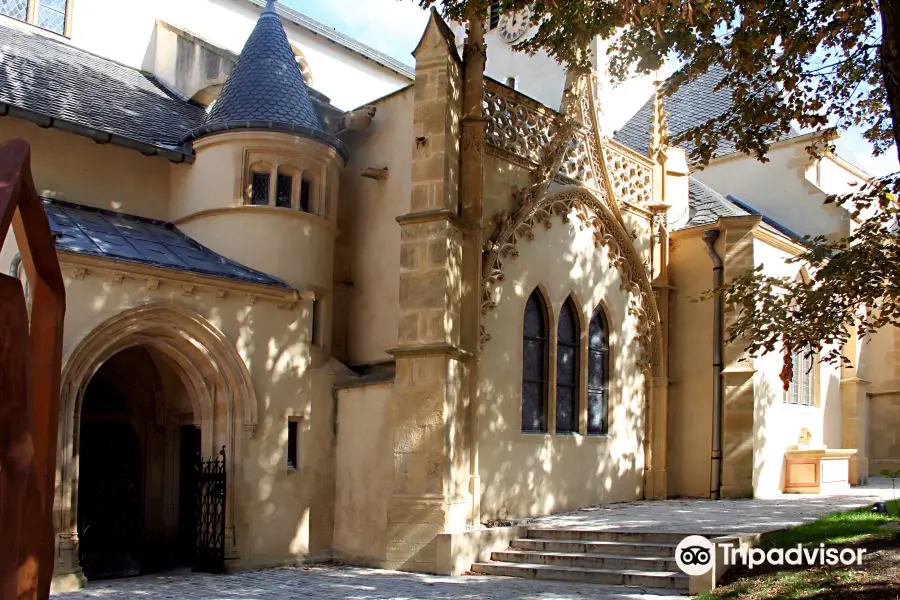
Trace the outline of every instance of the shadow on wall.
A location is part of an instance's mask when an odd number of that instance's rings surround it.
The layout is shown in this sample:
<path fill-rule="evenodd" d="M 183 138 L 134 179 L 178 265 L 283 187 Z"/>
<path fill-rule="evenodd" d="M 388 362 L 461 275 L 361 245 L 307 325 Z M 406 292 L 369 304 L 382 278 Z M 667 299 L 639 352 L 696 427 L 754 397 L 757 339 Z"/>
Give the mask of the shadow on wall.
<path fill-rule="evenodd" d="M 595 245 L 594 231 L 575 210 L 565 220 L 556 216 L 534 229 L 534 240 L 521 240 L 517 246 L 519 257 L 504 260 L 505 279 L 494 289 L 497 306 L 484 317 L 485 328 L 492 337 L 483 350 L 479 405 L 480 455 L 482 493 L 482 519 L 545 514 L 578 507 L 641 498 L 643 491 L 646 398 L 644 373 L 639 363 L 643 351 L 638 340 L 638 321 L 630 309 L 637 300 L 636 294 L 625 286 L 608 247 Z M 579 434 L 522 434 L 523 317 L 526 300 L 535 288 L 543 294 L 548 310 L 549 363 L 547 420 L 549 431 L 554 432 L 554 381 L 559 381 L 556 335 L 562 305 L 571 297 L 577 310 L 581 335 L 578 356 L 578 396 Z M 609 435 L 586 435 L 587 349 L 588 324 L 598 305 L 605 311 L 609 333 Z"/>

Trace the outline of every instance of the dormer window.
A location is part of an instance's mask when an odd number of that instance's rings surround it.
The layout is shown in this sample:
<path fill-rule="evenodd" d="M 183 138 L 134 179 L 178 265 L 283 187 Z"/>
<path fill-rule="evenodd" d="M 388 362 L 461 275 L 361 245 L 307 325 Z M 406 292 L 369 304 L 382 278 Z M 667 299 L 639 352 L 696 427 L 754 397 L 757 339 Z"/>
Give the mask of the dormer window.
<path fill-rule="evenodd" d="M 0 0 L 0 14 L 22 21 L 61 35 L 67 35 L 69 0 Z"/>
<path fill-rule="evenodd" d="M 276 207 L 291 208 L 292 206 L 292 195 L 294 178 L 290 174 L 279 173 L 277 178 L 276 201 Z"/>
<path fill-rule="evenodd" d="M 251 204 L 256 205 L 269 205 L 270 174 L 263 172 L 253 172 L 251 186 Z"/>

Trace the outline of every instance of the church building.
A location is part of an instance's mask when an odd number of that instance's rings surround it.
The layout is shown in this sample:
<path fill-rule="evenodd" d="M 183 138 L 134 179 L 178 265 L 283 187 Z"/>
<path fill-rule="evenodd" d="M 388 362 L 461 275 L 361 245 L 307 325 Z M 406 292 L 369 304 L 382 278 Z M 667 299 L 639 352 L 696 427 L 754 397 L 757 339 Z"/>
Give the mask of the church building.
<path fill-rule="evenodd" d="M 855 225 L 846 212 L 821 200 L 869 176 L 835 155 L 813 161 L 803 149 L 823 134 L 801 134 L 773 143 L 770 164 L 724 150 L 701 172 L 664 135 L 730 106 L 715 71 L 663 101 L 649 77 L 610 87 L 601 59 L 591 75 L 569 73 L 547 56 L 515 53 L 513 43 L 530 34 L 527 19 L 492 8 L 482 23 L 448 24 L 433 10 L 408 66 L 273 0 L 135 0 L 122 12 L 120 0 L 0 0 L 0 143 L 21 137 L 30 143 L 33 175 L 55 239 L 67 293 L 57 458 L 55 589 L 187 565 L 210 570 L 234 570 L 321 561 L 445 574 L 464 572 L 495 522 L 635 499 L 748 497 L 861 483 L 882 468 L 900 468 L 900 339 L 892 330 L 843 349 L 848 362 L 838 368 L 801 355 L 788 391 L 780 384 L 781 355 L 749 356 L 744 346 L 716 335 L 733 314 L 695 298 L 714 285 L 717 270 L 727 279 L 761 264 L 771 273 L 808 278 L 803 266 L 786 263 L 807 232 L 843 236 Z M 848 451 L 838 471 L 792 471 L 786 453 L 803 438 L 810 447 Z M 2 269 L 27 283 L 12 236 L 0 249 Z"/>

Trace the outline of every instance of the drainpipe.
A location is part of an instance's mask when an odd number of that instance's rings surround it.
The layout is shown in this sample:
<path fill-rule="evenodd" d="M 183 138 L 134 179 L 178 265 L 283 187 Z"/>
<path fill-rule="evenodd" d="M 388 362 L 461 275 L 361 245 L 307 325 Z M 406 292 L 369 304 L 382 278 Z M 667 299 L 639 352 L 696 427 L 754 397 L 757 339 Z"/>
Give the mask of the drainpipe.
<path fill-rule="evenodd" d="M 714 299 L 713 354 L 713 422 L 711 464 L 710 498 L 714 500 L 720 500 L 722 467 L 723 410 L 723 381 L 722 377 L 723 363 L 723 336 L 724 298 L 720 295 L 716 295 Z M 715 244 L 721 234 L 718 229 L 710 229 L 703 232 L 702 236 L 713 264 L 713 283 L 714 289 L 720 288 L 724 282 L 724 264 L 721 257 L 715 249 Z"/>

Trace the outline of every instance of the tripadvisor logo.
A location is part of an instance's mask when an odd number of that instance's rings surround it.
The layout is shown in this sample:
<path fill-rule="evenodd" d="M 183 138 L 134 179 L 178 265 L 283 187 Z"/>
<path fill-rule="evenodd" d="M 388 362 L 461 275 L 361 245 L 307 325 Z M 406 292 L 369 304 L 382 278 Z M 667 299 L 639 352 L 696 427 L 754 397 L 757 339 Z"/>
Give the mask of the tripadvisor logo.
<path fill-rule="evenodd" d="M 805 565 L 810 566 L 858 566 L 862 564 L 862 557 L 868 550 L 856 548 L 826 548 L 823 543 L 816 547 L 805 547 L 801 544 L 787 549 L 777 548 L 766 550 L 728 543 L 713 544 L 710 540 L 702 536 L 692 535 L 681 540 L 675 549 L 675 560 L 678 567 L 685 573 L 692 576 L 703 575 L 712 569 L 716 555 L 717 546 L 721 551 L 724 565 L 729 566 L 740 564 L 752 569 L 763 564 L 778 566 L 788 565 L 795 566 Z"/>

